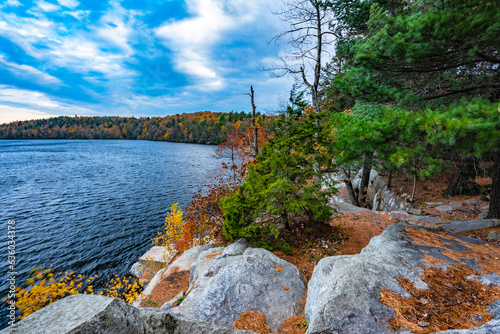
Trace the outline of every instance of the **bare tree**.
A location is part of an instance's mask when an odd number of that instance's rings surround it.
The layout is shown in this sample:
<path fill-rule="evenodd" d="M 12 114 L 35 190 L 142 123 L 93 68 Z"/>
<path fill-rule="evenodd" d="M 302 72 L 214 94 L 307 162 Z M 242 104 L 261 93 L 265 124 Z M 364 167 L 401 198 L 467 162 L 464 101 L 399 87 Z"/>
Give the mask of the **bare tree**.
<path fill-rule="evenodd" d="M 258 130 L 256 122 L 256 106 L 254 100 L 254 90 L 252 85 L 250 88 L 251 93 L 246 93 L 247 96 L 248 94 L 251 98 L 252 112 L 252 122 L 254 134 L 254 153 L 256 157 L 259 151 L 258 146 Z"/>
<path fill-rule="evenodd" d="M 329 28 L 333 17 L 325 1 L 313 0 L 282 0 L 283 5 L 283 9 L 273 14 L 280 16 L 281 20 L 290 23 L 290 29 L 272 38 L 270 42 L 278 43 L 283 40 L 293 49 L 286 50 L 284 54 L 278 56 L 279 62 L 277 65 L 267 69 L 275 76 L 279 77 L 292 74 L 299 81 L 303 83 L 310 91 L 312 102 L 312 106 L 315 113 L 319 112 L 318 91 L 325 54 L 329 55 L 329 50 L 328 46 L 333 44 L 340 37 Z"/>

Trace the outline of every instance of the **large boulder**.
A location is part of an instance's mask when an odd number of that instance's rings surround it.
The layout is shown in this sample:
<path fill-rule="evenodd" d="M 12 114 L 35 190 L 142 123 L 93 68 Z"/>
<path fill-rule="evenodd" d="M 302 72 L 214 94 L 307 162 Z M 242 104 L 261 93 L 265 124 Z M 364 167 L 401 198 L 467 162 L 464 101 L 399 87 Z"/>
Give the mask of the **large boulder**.
<path fill-rule="evenodd" d="M 170 276 L 170 274 L 175 273 L 186 271 L 189 271 L 191 267 L 197 260 L 200 253 L 204 251 L 213 247 L 213 245 L 202 245 L 191 248 L 187 250 L 180 256 L 168 266 L 164 268 L 157 272 L 153 278 L 149 283 L 141 294 L 139 298 L 133 303 L 133 306 L 140 307 L 141 301 L 146 299 L 152 293 L 155 288 Z"/>
<path fill-rule="evenodd" d="M 396 316 L 394 309 L 381 303 L 381 291 L 393 292 L 405 298 L 410 296 L 409 292 L 403 288 L 397 280 L 402 278 L 411 282 L 416 289 L 428 289 L 428 285 L 421 278 L 425 268 L 434 267 L 445 270 L 451 266 L 464 265 L 481 272 L 480 261 L 496 261 L 494 255 L 488 255 L 488 251 L 482 251 L 481 256 L 474 258 L 474 247 L 489 247 L 480 240 L 447 234 L 439 228 L 433 229 L 410 223 L 399 223 L 388 227 L 381 235 L 373 238 L 360 254 L 348 256 L 339 256 L 324 258 L 317 265 L 309 282 L 305 314 L 309 324 L 307 334 L 328 333 L 361 333 L 365 334 L 394 333 L 411 333 L 406 328 L 393 329 L 389 321 Z M 491 322 L 483 326 L 494 326 L 499 333 L 498 323 Z"/>
<path fill-rule="evenodd" d="M 86 334 L 94 333 L 125 334 L 137 334 L 146 333 L 143 319 L 139 310 L 118 299 L 101 296 L 91 295 L 73 295 L 58 301 L 36 312 L 19 322 L 14 326 L 9 327 L 0 332 L 2 334 L 26 333 L 49 334 L 77 333 Z"/>
<path fill-rule="evenodd" d="M 46 334 L 93 334 L 97 333 L 116 334 L 221 334 L 251 334 L 251 332 L 243 331 L 237 331 L 203 322 L 181 320 L 155 308 L 138 309 L 118 299 L 95 295 L 74 295 L 62 299 L 36 312 L 12 326 L 0 331 L 1 334 L 25 334 L 29 333 Z"/>
<path fill-rule="evenodd" d="M 301 274 L 295 266 L 277 257 L 269 251 L 262 249 L 249 248 L 245 241 L 231 245 L 221 252 L 212 251 L 201 253 L 191 272 L 192 288 L 182 303 L 168 312 L 181 320 L 191 321 L 197 320 L 232 329 L 236 320 L 247 311 L 261 311 L 266 317 L 266 324 L 277 334 L 279 327 L 289 317 L 300 315 L 300 304 L 306 293 L 305 282 Z"/>

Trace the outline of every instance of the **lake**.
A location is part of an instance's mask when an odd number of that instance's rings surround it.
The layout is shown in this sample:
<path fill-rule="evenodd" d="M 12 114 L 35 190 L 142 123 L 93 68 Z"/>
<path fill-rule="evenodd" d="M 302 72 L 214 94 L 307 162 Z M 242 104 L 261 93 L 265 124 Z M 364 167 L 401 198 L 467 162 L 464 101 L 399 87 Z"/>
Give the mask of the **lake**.
<path fill-rule="evenodd" d="M 111 274 L 125 275 L 136 260 L 151 247 L 151 240 L 163 227 L 165 217 L 172 203 L 178 202 L 182 209 L 191 201 L 191 197 L 205 184 L 209 183 L 208 175 L 216 168 L 217 161 L 213 156 L 215 146 L 161 142 L 118 140 L 2 140 L 0 144 L 0 213 L 2 232 L 1 247 L 3 256 L 1 269 L 2 281 L 0 296 L 5 299 L 8 288 L 7 277 L 9 269 L 7 262 L 8 220 L 15 220 L 16 262 L 15 266 L 17 286 L 27 279 L 29 270 L 38 265 L 46 269 L 52 264 L 56 271 L 74 270 L 78 273 L 103 276 Z M 7 327 L 6 306 L 2 301 L 2 314 L 0 328 Z"/>

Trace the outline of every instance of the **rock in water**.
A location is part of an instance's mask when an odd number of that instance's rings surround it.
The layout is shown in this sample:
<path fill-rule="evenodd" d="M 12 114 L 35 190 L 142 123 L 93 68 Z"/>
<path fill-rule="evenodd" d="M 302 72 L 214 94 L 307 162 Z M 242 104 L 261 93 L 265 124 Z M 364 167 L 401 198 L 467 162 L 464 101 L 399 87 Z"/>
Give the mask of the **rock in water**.
<path fill-rule="evenodd" d="M 277 257 L 269 251 L 263 249 L 247 248 L 242 244 L 228 247 L 222 254 L 212 257 L 204 253 L 200 254 L 198 261 L 193 267 L 192 278 L 198 278 L 193 282 L 194 286 L 182 303 L 168 312 L 182 320 L 199 320 L 232 329 L 235 321 L 246 311 L 261 311 L 266 317 L 266 324 L 277 334 L 279 327 L 288 317 L 300 315 L 300 302 L 304 299 L 306 291 L 304 278 L 295 266 Z"/>

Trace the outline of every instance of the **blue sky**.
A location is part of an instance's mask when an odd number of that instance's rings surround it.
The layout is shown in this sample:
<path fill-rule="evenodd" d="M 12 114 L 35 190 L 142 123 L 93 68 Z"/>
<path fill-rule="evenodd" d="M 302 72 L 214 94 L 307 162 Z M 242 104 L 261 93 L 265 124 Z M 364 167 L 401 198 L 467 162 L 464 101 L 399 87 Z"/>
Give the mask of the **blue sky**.
<path fill-rule="evenodd" d="M 0 3 L 0 123 L 62 115 L 80 115 L 159 116 L 198 111 L 250 111 L 249 86 L 254 86 L 258 111 L 264 112 L 277 109 L 280 101 L 286 99 L 293 82 L 293 78 L 273 78 L 266 72 L 260 71 L 258 67 L 272 64 L 280 50 L 279 46 L 266 44 L 270 38 L 289 27 L 271 13 L 281 2 L 277 0 L 110 0 L 38 0 L 32 1 L 6 0 Z"/>

